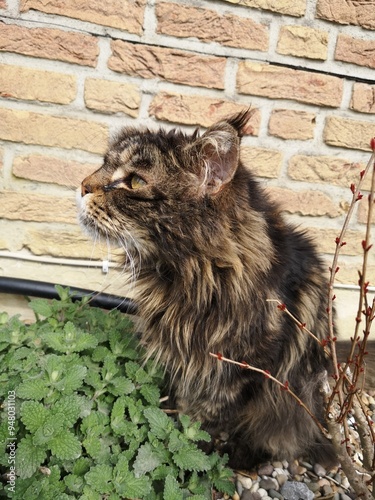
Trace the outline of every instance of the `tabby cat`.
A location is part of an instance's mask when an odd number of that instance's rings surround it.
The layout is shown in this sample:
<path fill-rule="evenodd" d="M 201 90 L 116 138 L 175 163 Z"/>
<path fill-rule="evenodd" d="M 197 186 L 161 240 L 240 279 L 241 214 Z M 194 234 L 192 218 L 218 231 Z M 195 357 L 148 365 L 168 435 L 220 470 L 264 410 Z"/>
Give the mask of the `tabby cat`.
<path fill-rule="evenodd" d="M 232 467 L 245 469 L 260 461 L 270 458 L 289 459 L 308 453 L 325 465 L 335 461 L 333 449 L 311 418 L 288 393 L 261 374 L 219 361 L 208 354 L 212 352 L 267 370 L 281 381 L 285 381 L 321 421 L 323 404 L 320 388 L 329 364 L 320 345 L 303 331 L 269 299 L 279 299 L 321 339 L 327 336 L 325 315 L 327 288 L 323 268 L 312 243 L 307 236 L 287 224 L 240 159 L 240 142 L 251 114 L 248 110 L 213 125 L 204 132 L 187 135 L 178 130 L 153 132 L 147 129 L 125 128 L 110 145 L 101 168 L 82 181 L 80 201 L 80 223 L 93 235 L 100 235 L 123 247 L 135 270 L 135 296 L 142 324 L 142 340 L 149 356 L 164 364 L 169 374 L 171 395 L 179 410 L 202 422 L 204 428 L 214 436 L 226 434 L 228 438 L 226 445 Z"/>

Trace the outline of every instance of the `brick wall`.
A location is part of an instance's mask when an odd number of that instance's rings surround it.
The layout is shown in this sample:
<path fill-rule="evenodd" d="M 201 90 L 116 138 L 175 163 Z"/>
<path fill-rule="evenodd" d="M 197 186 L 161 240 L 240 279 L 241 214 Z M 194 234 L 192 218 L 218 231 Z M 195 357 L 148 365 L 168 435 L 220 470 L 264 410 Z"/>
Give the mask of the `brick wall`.
<path fill-rule="evenodd" d="M 83 177 L 99 166 L 109 135 L 125 124 L 180 126 L 189 130 L 197 126 L 205 127 L 221 117 L 250 105 L 256 110 L 243 143 L 243 156 L 272 194 L 283 206 L 289 218 L 316 236 L 319 247 L 329 261 L 351 197 L 350 187 L 369 158 L 369 141 L 375 132 L 375 1 L 317 0 L 107 0 L 0 0 L 0 177 L 0 273 L 101 289 L 121 293 L 121 276 L 112 268 L 107 276 L 95 264 L 107 256 L 107 249 L 87 242 L 76 222 L 74 189 Z M 361 256 L 366 207 L 364 202 L 357 207 L 337 277 L 342 284 L 355 284 Z M 0 300 L 11 308 L 15 301 L 3 296 Z M 375 275 L 374 258 L 369 269 Z"/>

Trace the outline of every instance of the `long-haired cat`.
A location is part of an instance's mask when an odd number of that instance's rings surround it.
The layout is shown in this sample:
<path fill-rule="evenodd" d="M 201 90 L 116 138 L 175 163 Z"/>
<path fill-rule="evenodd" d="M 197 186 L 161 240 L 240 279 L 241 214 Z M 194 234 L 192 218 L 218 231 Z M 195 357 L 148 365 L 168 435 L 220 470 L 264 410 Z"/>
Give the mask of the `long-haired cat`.
<path fill-rule="evenodd" d="M 223 432 L 229 435 L 227 446 L 231 467 L 248 468 L 258 461 L 273 457 L 288 459 L 310 453 L 323 464 L 335 461 L 333 450 L 312 419 L 289 394 L 263 375 L 215 359 L 208 354 L 214 352 L 268 371 L 282 382 L 288 381 L 291 388 L 321 421 L 323 413 L 323 402 L 320 389 L 328 363 L 321 346 L 267 299 L 278 299 L 320 339 L 327 336 L 325 315 L 327 288 L 323 268 L 312 243 L 305 235 L 286 224 L 240 158 L 240 142 L 251 112 L 246 111 L 213 125 L 203 134 L 186 135 L 179 131 L 153 131 L 125 128 L 109 147 L 102 167 L 81 182 L 80 221 L 87 230 L 121 244 L 137 269 L 135 291 L 142 327 L 142 341 L 149 355 L 164 365 L 169 373 L 171 392 L 179 410 L 200 421 L 213 436 Z"/>

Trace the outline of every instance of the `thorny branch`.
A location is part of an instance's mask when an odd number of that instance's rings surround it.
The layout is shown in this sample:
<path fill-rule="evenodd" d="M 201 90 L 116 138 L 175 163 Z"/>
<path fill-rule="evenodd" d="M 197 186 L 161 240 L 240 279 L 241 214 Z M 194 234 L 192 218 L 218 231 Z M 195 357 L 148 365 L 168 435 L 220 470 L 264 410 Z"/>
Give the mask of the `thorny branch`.
<path fill-rule="evenodd" d="M 375 433 L 374 424 L 361 400 L 362 387 L 360 384 L 361 378 L 364 374 L 364 359 L 367 353 L 366 347 L 372 325 L 375 318 L 375 297 L 370 305 L 368 299 L 368 293 L 369 281 L 366 281 L 369 251 L 372 247 L 370 237 L 372 217 L 375 210 L 375 138 L 372 138 L 370 144 L 373 151 L 365 170 L 361 171 L 358 185 L 351 184 L 352 200 L 340 234 L 336 239 L 336 248 L 330 273 L 327 310 L 328 320 L 328 334 L 327 339 L 320 340 L 309 330 L 305 324 L 291 314 L 283 303 L 276 299 L 269 299 L 268 302 L 277 302 L 277 308 L 289 315 L 302 331 L 311 336 L 321 345 L 327 355 L 332 358 L 335 384 L 326 395 L 326 420 L 328 431 L 320 424 L 308 408 L 289 387 L 288 382 L 283 383 L 274 377 L 266 370 L 254 367 L 243 361 L 239 362 L 226 358 L 221 354 L 209 354 L 219 360 L 234 364 L 246 369 L 258 372 L 270 379 L 291 395 L 310 415 L 323 433 L 330 436 L 342 468 L 356 494 L 361 498 L 368 500 L 375 497 Z M 336 275 L 339 270 L 338 261 L 341 248 L 346 245 L 345 236 L 357 202 L 363 198 L 361 191 L 364 179 L 372 169 L 372 173 L 370 193 L 368 197 L 368 212 L 365 238 L 362 242 L 363 256 L 362 268 L 359 272 L 359 301 L 357 313 L 355 330 L 350 351 L 344 366 L 338 363 L 336 349 L 336 338 L 334 329 L 333 304 L 335 297 L 333 290 Z M 352 425 L 359 434 L 362 457 L 362 465 L 355 461 L 354 451 L 350 445 L 350 430 L 348 426 L 348 415 L 350 411 L 356 422 Z M 362 338 L 358 332 L 364 315 L 365 321 Z M 371 495 L 370 488 L 371 480 L 373 481 Z"/>

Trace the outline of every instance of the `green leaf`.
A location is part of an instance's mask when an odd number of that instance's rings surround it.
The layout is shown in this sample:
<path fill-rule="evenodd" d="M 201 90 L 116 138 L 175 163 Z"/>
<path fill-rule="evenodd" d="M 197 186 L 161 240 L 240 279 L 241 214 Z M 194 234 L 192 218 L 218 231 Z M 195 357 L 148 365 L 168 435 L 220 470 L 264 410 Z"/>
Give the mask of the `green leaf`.
<path fill-rule="evenodd" d="M 146 476 L 138 477 L 140 478 L 135 477 L 134 473 L 129 470 L 128 462 L 125 458 L 121 456 L 119 461 L 116 466 L 114 471 L 113 480 L 114 485 L 118 494 L 128 499 L 133 499 L 142 498 L 149 494 L 152 488 L 151 479 Z"/>
<path fill-rule="evenodd" d="M 64 424 L 69 427 L 73 426 L 81 415 L 81 412 L 86 410 L 86 398 L 74 394 L 67 396 L 63 396 L 56 402 L 52 408 L 53 415 L 59 414 L 63 416 Z"/>
<path fill-rule="evenodd" d="M 26 401 L 22 403 L 20 410 L 21 419 L 25 426 L 30 432 L 35 433 L 38 428 L 42 427 L 48 415 L 48 410 L 44 406 L 44 405 L 35 401 Z"/>
<path fill-rule="evenodd" d="M 140 447 L 135 461 L 133 465 L 134 474 L 137 478 L 142 476 L 149 472 L 153 471 L 156 468 L 162 464 L 162 462 L 158 454 L 154 452 L 154 451 L 150 443 L 146 443 Z"/>
<path fill-rule="evenodd" d="M 64 477 L 64 482 L 69 490 L 75 493 L 81 493 L 83 488 L 84 482 L 83 478 L 74 474 L 70 474 Z"/>
<path fill-rule="evenodd" d="M 187 442 L 183 435 L 178 429 L 174 429 L 170 434 L 168 444 L 168 449 L 173 453 L 174 453 L 182 448 L 187 445 Z"/>
<path fill-rule="evenodd" d="M 43 299 L 34 299 L 29 303 L 29 307 L 33 310 L 36 315 L 48 318 L 53 314 L 53 309 L 52 311 L 51 305 L 47 300 Z"/>
<path fill-rule="evenodd" d="M 195 442 L 200 441 L 204 441 L 209 442 L 211 441 L 211 437 L 209 433 L 201 429 L 200 428 L 202 423 L 198 422 L 191 423 L 191 420 L 189 416 L 180 414 L 179 417 L 180 422 L 182 423 L 184 434 L 188 439 Z"/>
<path fill-rule="evenodd" d="M 53 415 L 49 414 L 42 426 L 37 429 L 34 435 L 33 440 L 34 445 L 47 445 L 54 437 L 60 433 L 63 426 L 63 420 Z"/>
<path fill-rule="evenodd" d="M 65 431 L 52 439 L 49 444 L 50 445 L 51 453 L 57 457 L 63 460 L 73 460 L 78 458 L 81 454 L 81 444 L 77 437 L 69 431 Z"/>
<path fill-rule="evenodd" d="M 98 465 L 90 468 L 90 470 L 85 476 L 86 481 L 91 487 L 97 491 L 102 494 L 107 494 L 111 492 L 113 488 L 112 481 L 112 467 L 108 465 L 102 464 Z"/>
<path fill-rule="evenodd" d="M 17 391 L 17 396 L 22 399 L 26 399 L 39 400 L 43 399 L 49 393 L 49 388 L 45 380 L 39 379 L 30 379 L 26 380 L 19 385 Z"/>
<path fill-rule="evenodd" d="M 179 484 L 175 478 L 171 476 L 168 476 L 165 481 L 163 500 L 183 500 L 184 496 Z"/>
<path fill-rule="evenodd" d="M 81 365 L 77 365 L 75 366 L 69 367 L 69 370 L 65 374 L 62 379 L 58 381 L 54 384 L 57 390 L 66 394 L 70 394 L 81 387 L 82 381 L 85 377 L 87 372 L 87 368 Z"/>
<path fill-rule="evenodd" d="M 130 394 L 131 393 L 135 390 L 135 386 L 131 380 L 125 377 L 120 376 L 115 378 L 111 381 L 111 383 L 109 389 L 109 391 L 113 394 L 117 396 Z"/>
<path fill-rule="evenodd" d="M 202 451 L 198 449 L 193 445 L 187 445 L 176 452 L 173 456 L 173 461 L 180 469 L 190 471 L 208 471 L 211 467 L 209 457 Z"/>
<path fill-rule="evenodd" d="M 26 435 L 19 443 L 17 447 L 16 462 L 16 466 L 17 472 L 21 478 L 28 478 L 32 476 L 36 471 L 40 465 L 42 465 L 46 457 L 45 449 L 39 446 L 35 446 L 30 435 Z"/>
<path fill-rule="evenodd" d="M 165 439 L 168 435 L 174 428 L 173 421 L 160 409 L 151 407 L 144 410 L 144 414 L 146 418 L 150 425 L 150 429 L 153 434 L 160 439 Z"/>
<path fill-rule="evenodd" d="M 141 394 L 150 405 L 155 405 L 155 406 L 159 405 L 160 396 L 160 392 L 159 388 L 155 385 L 149 384 L 144 384 L 140 389 Z"/>

